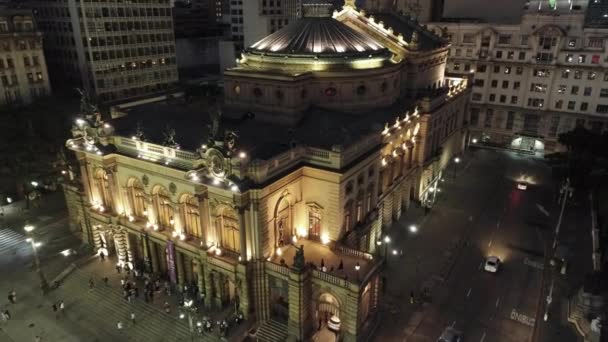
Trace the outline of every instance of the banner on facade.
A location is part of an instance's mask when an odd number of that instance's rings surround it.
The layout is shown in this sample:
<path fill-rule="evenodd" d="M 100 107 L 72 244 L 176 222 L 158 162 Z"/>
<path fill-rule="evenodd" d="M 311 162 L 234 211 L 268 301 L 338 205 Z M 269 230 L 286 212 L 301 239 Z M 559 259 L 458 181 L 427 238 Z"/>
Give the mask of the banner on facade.
<path fill-rule="evenodd" d="M 169 276 L 171 283 L 175 284 L 177 283 L 176 274 L 175 254 L 175 250 L 174 243 L 171 241 L 167 241 L 166 256 Z"/>

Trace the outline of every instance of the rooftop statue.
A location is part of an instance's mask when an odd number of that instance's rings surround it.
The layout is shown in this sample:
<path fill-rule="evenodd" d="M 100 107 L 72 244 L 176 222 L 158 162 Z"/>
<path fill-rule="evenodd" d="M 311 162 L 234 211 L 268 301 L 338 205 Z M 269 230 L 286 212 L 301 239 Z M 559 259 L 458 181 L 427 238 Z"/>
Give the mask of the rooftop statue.
<path fill-rule="evenodd" d="M 76 88 L 76 91 L 80 94 L 81 98 L 80 103 L 80 108 L 81 114 L 85 115 L 88 119 L 92 119 L 93 115 L 100 117 L 96 118 L 96 122 L 101 121 L 100 114 L 98 107 L 92 102 L 87 92 L 79 88 Z"/>

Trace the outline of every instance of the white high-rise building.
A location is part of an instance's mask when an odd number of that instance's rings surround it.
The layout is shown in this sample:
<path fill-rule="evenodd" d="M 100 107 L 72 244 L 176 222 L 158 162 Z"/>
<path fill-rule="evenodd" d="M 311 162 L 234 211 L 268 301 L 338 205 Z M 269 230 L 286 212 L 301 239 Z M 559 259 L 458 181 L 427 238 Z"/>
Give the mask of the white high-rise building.
<path fill-rule="evenodd" d="M 561 150 L 557 140 L 560 133 L 567 132 L 580 125 L 599 133 L 608 129 L 608 56 L 607 50 L 608 20 L 607 1 L 591 1 L 587 7 L 587 0 L 559 0 L 539 1 L 527 2 L 520 23 L 512 25 L 494 24 L 475 22 L 430 22 L 429 27 L 441 32 L 451 43 L 450 55 L 447 67 L 447 73 L 465 75 L 473 81 L 473 88 L 469 114 L 470 142 L 488 143 L 511 148 L 539 152 L 549 152 Z"/>
<path fill-rule="evenodd" d="M 30 2 L 35 11 L 39 27 L 45 34 L 45 48 L 52 79 L 56 83 L 83 87 L 91 95 L 102 101 L 122 101 L 162 93 L 172 88 L 178 79 L 175 51 L 174 27 L 170 0 L 111 1 L 87 0 L 38 0 Z"/>

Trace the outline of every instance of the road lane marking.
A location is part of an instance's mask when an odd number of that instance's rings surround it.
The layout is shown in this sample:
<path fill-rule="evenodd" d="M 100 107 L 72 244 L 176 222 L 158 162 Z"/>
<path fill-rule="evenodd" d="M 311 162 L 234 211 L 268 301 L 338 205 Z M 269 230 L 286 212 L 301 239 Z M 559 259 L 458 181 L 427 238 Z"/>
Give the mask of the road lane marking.
<path fill-rule="evenodd" d="M 534 327 L 535 323 L 535 318 L 533 317 L 528 316 L 524 314 L 519 313 L 516 309 L 512 309 L 510 316 L 510 319 L 519 322 L 528 326 Z"/>
<path fill-rule="evenodd" d="M 495 304 L 496 308 L 498 308 L 500 301 L 500 297 L 498 298 L 497 299 Z"/>
<path fill-rule="evenodd" d="M 455 327 L 456 321 L 457 320 L 453 321 L 452 325 L 451 326 L 453 329 Z"/>
<path fill-rule="evenodd" d="M 544 265 L 542 262 L 538 261 L 532 260 L 526 257 L 524 260 L 524 264 L 528 266 L 542 270 L 544 269 Z"/>
<path fill-rule="evenodd" d="M 469 289 L 466 296 L 468 298 L 470 296 L 472 289 L 473 288 L 469 288 Z"/>
<path fill-rule="evenodd" d="M 488 244 L 488 247 L 491 247 L 492 243 L 492 240 L 490 240 Z"/>
<path fill-rule="evenodd" d="M 486 335 L 486 333 L 484 332 L 480 340 L 480 342 L 484 342 Z"/>

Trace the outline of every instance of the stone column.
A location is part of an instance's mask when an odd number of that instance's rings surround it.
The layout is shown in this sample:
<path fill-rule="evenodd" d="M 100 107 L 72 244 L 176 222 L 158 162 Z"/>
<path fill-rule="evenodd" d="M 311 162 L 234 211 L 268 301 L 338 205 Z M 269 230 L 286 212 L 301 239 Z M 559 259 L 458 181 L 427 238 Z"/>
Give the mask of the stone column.
<path fill-rule="evenodd" d="M 141 236 L 142 247 L 143 255 L 144 267 L 144 271 L 149 273 L 152 272 L 151 257 L 152 257 L 150 251 L 150 244 L 148 235 L 145 231 Z"/>
<path fill-rule="evenodd" d="M 238 215 L 238 219 L 239 221 L 240 243 L 240 250 L 241 260 L 242 262 L 246 262 L 247 258 L 247 244 L 245 216 L 245 211 L 246 211 L 244 206 L 242 206 L 238 208 L 239 217 Z"/>
<path fill-rule="evenodd" d="M 212 276 L 213 284 L 213 290 L 212 288 L 213 296 L 213 303 L 217 308 L 221 308 L 222 306 L 223 286 L 221 286 L 222 282 L 222 278 L 223 276 L 222 274 L 218 272 L 214 272 Z"/>
<path fill-rule="evenodd" d="M 352 342 L 356 342 L 358 337 L 359 329 L 359 291 L 358 287 L 355 289 L 351 288 L 347 293 L 345 306 L 341 311 L 345 315 L 341 315 L 342 329 L 344 336 L 344 341 Z"/>
<path fill-rule="evenodd" d="M 175 259 L 176 266 L 177 278 L 177 282 L 179 286 L 179 292 L 182 292 L 184 283 L 185 276 L 184 273 L 184 257 L 182 253 L 183 252 L 178 251 L 176 247 L 175 252 L 176 261 Z"/>
<path fill-rule="evenodd" d="M 213 290 L 213 277 L 211 273 L 208 268 L 209 267 L 204 267 L 203 269 L 204 283 L 204 294 L 205 292 L 204 304 L 205 308 L 209 309 L 212 307 L 212 303 L 214 295 Z"/>
<path fill-rule="evenodd" d="M 199 214 L 200 224 L 202 232 L 201 231 L 202 236 L 202 240 L 205 247 L 209 245 L 209 233 L 210 229 L 209 224 L 210 220 L 209 213 L 209 204 L 208 193 L 205 189 L 205 191 L 197 194 L 198 199 L 199 203 Z"/>
<path fill-rule="evenodd" d="M 306 269 L 295 269 L 289 272 L 288 287 L 289 313 L 288 326 L 288 335 L 290 340 L 295 341 L 308 341 L 312 331 L 311 301 L 312 293 L 311 277 L 310 272 Z"/>
<path fill-rule="evenodd" d="M 199 295 L 204 299 L 204 303 L 206 303 L 206 294 L 205 283 L 206 279 L 204 273 L 203 264 L 203 260 L 199 259 L 197 264 L 198 274 L 197 284 L 199 292 Z"/>
<path fill-rule="evenodd" d="M 152 269 L 152 272 L 157 273 L 159 272 L 158 256 L 157 245 L 154 241 L 149 241 L 150 253 L 150 257 Z"/>

